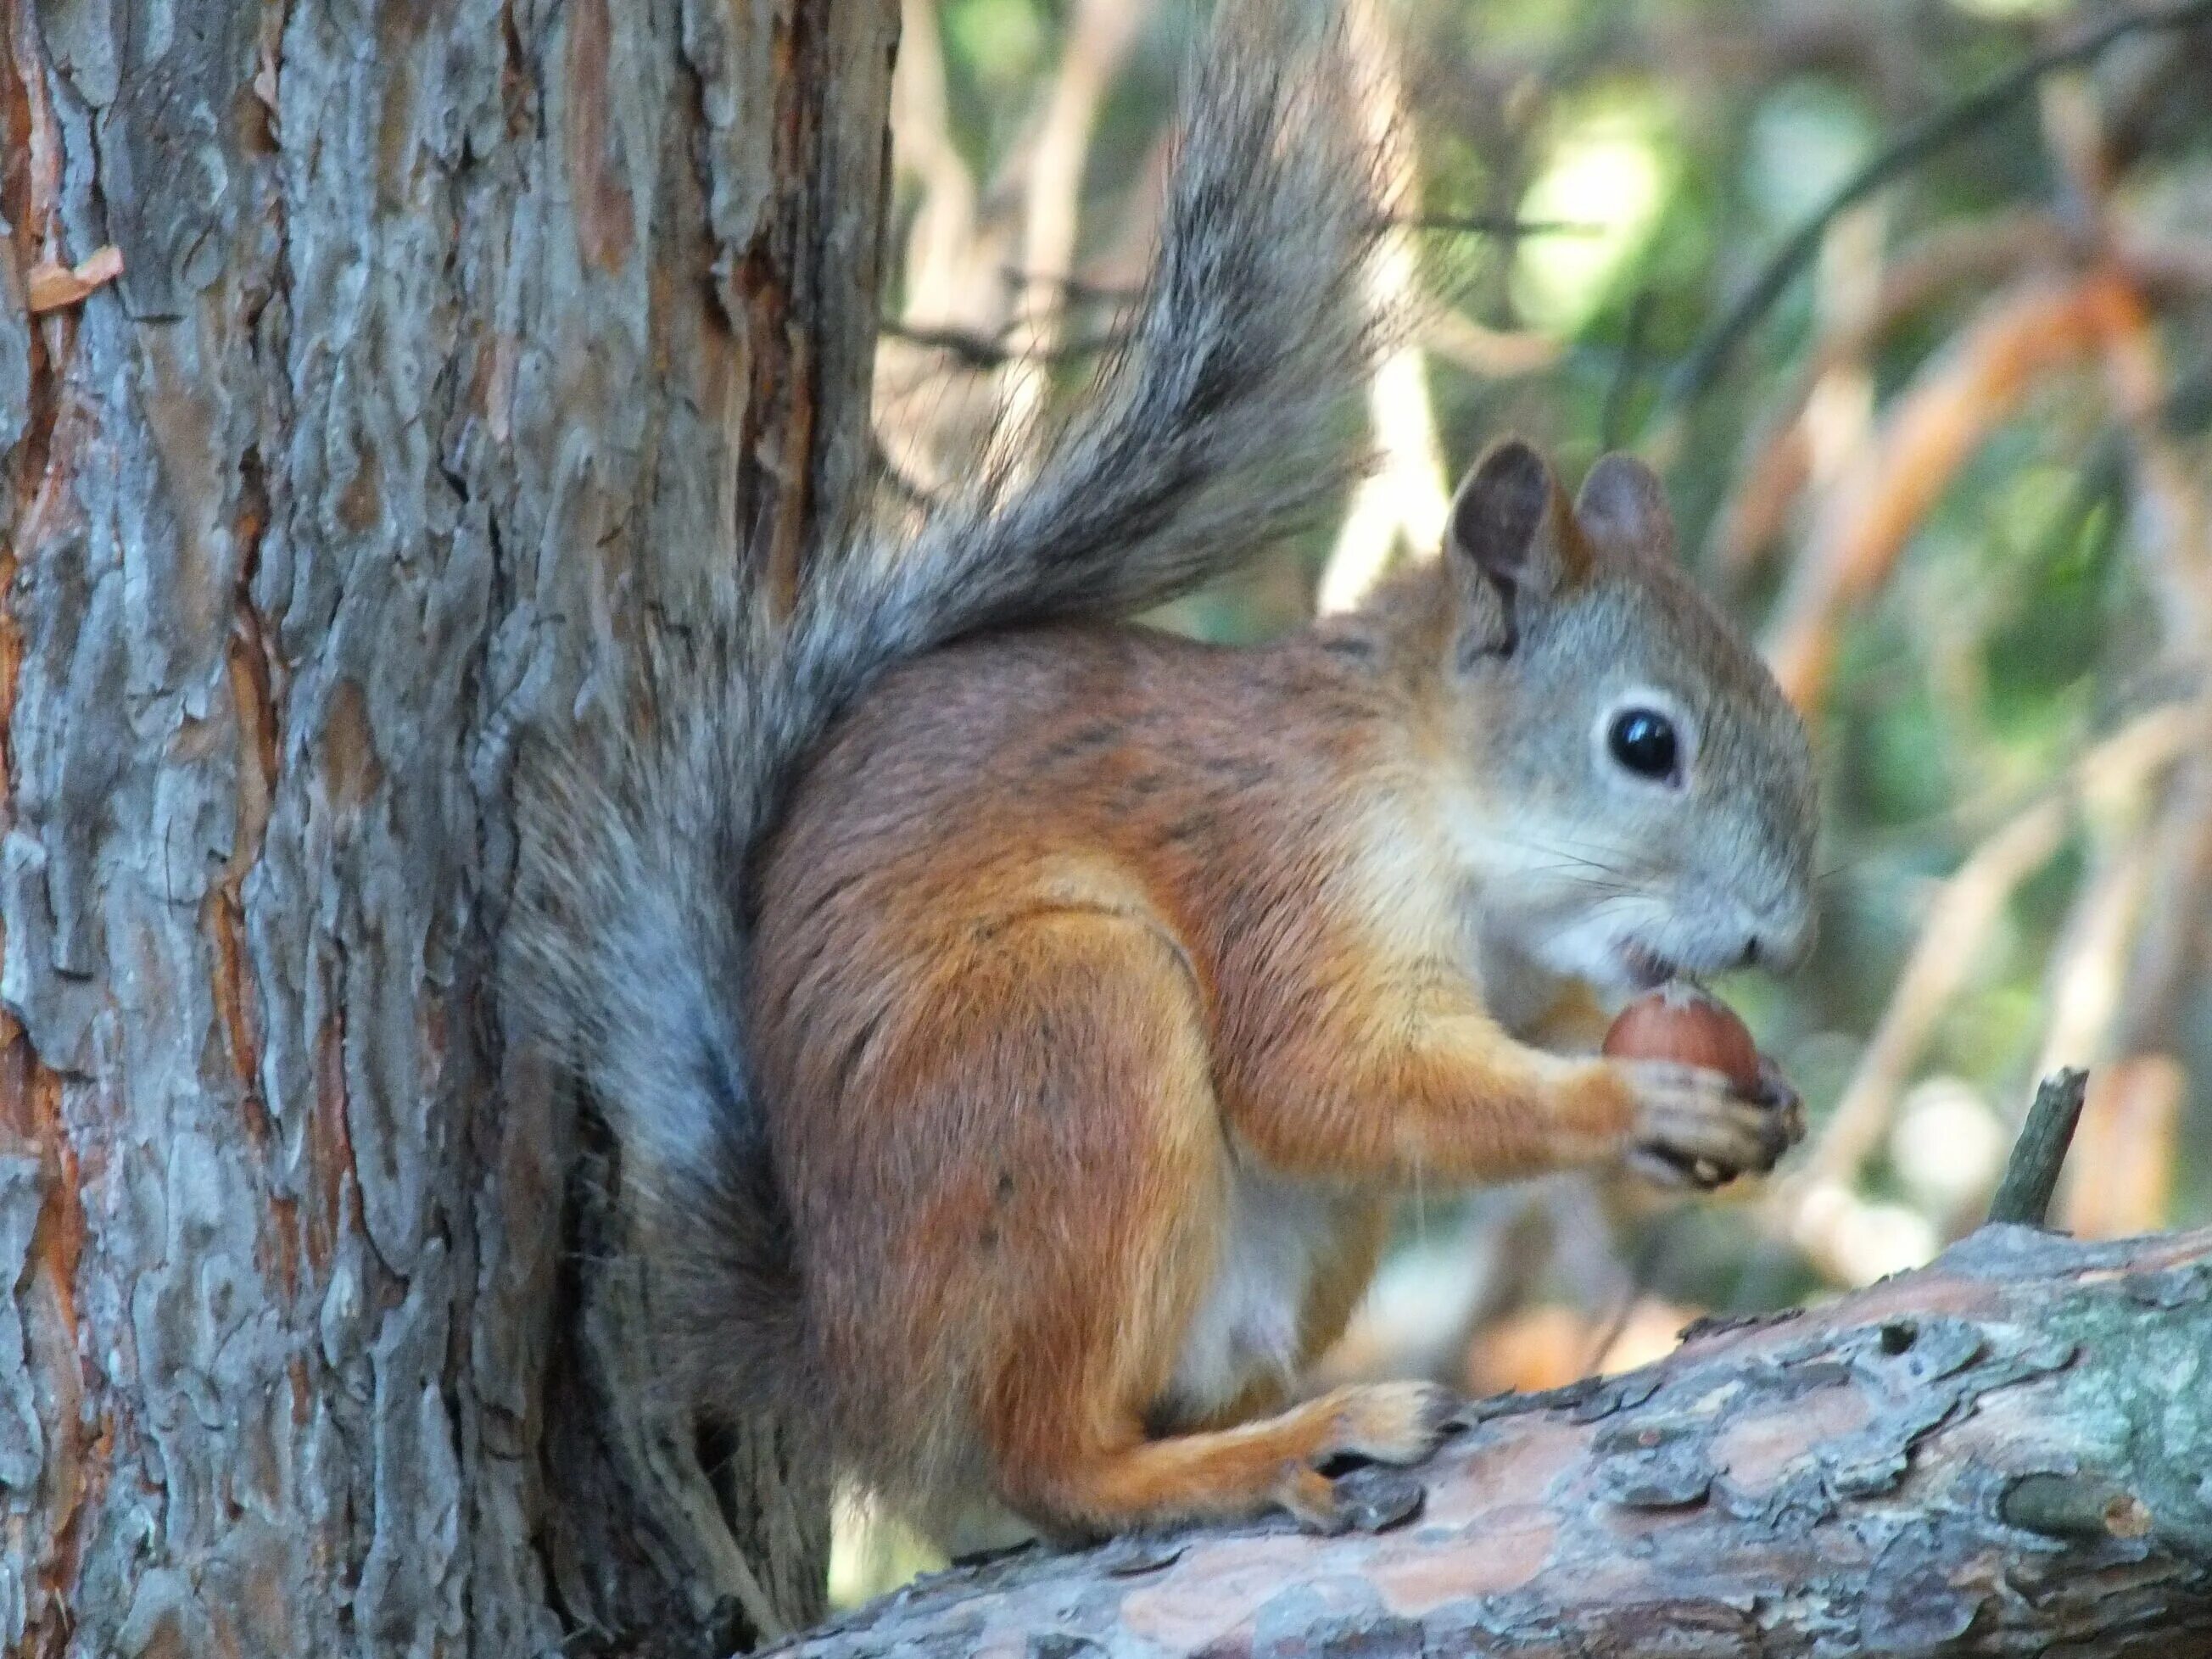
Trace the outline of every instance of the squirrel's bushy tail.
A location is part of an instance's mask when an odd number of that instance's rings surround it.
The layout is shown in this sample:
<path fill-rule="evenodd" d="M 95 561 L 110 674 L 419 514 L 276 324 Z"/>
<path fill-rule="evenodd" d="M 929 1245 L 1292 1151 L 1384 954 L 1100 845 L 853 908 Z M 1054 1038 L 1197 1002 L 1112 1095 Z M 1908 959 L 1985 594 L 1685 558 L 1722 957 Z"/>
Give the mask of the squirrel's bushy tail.
<path fill-rule="evenodd" d="M 886 667 L 978 629 L 1059 618 L 1121 616 L 1166 600 L 1224 571 L 1334 501 L 1358 465 L 1340 428 L 1340 404 L 1367 373 L 1381 342 L 1366 280 L 1386 223 L 1381 156 L 1336 30 L 1297 31 L 1285 0 L 1229 0 L 1188 99 L 1155 266 L 1127 334 L 1079 413 L 1026 465 L 1012 459 L 900 544 L 864 543 L 817 563 L 784 626 L 738 616 L 650 647 L 632 704 L 527 740 L 517 772 L 518 875 L 501 975 L 511 1026 L 573 1067 L 611 1122 L 668 1294 L 688 1384 L 731 1401 L 799 1376 L 799 1288 L 763 1114 L 750 1095 L 743 1021 L 748 867 L 799 763 L 831 720 Z"/>

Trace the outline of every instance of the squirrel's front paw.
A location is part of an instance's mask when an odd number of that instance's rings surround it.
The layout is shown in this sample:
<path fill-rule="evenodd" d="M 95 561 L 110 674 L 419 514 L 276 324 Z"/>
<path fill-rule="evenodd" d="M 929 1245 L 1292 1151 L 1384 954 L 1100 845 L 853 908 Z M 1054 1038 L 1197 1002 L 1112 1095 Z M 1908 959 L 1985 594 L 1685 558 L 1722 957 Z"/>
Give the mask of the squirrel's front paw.
<path fill-rule="evenodd" d="M 1708 1069 L 1669 1061 L 1626 1060 L 1616 1062 L 1627 1081 L 1636 1104 L 1627 1163 L 1640 1174 L 1662 1184 L 1711 1188 L 1747 1172 L 1766 1173 L 1803 1133 L 1802 1115 L 1796 1094 L 1771 1061 L 1762 1060 L 1759 1095 L 1748 1098 L 1735 1092 L 1727 1077 Z"/>
<path fill-rule="evenodd" d="M 1807 1127 L 1800 1094 L 1771 1057 L 1762 1053 L 1759 1057 L 1759 1082 L 1757 1100 L 1780 1120 L 1789 1145 L 1794 1146 L 1804 1138 Z"/>

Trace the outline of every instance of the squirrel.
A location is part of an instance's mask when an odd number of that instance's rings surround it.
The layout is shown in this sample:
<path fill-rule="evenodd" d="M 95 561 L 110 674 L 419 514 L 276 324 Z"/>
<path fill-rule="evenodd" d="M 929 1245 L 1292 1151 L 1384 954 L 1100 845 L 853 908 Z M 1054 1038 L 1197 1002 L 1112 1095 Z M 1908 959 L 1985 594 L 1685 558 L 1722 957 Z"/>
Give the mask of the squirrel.
<path fill-rule="evenodd" d="M 1770 1062 L 1756 1099 L 1707 1071 L 1595 1054 L 1601 1003 L 1674 976 L 1800 959 L 1810 939 L 1814 787 L 1805 732 L 1765 669 L 1678 566 L 1660 483 L 1629 456 L 1601 458 L 1571 500 L 1527 443 L 1494 444 L 1458 488 L 1441 556 L 1400 572 L 1359 611 L 1258 647 L 1218 648 L 1146 630 L 1128 618 L 1232 568 L 1335 502 L 1360 464 L 1334 419 L 1384 343 L 1366 281 L 1389 223 L 1382 167 L 1339 36 L 1286 29 L 1269 0 L 1225 5 L 1183 119 L 1152 277 L 1093 395 L 1030 465 L 1003 467 L 904 537 L 859 540 L 815 569 L 781 624 L 740 602 L 639 653 L 636 709 L 603 711 L 531 734 L 517 763 L 518 865 L 501 987 L 511 1027 L 575 1072 L 614 1131 L 678 1389 L 705 1413 L 771 1409 L 817 1433 L 841 1468 L 941 1536 L 983 1509 L 1065 1538 L 1280 1509 L 1323 1529 L 1344 1522 L 1330 1460 L 1419 1461 L 1445 1432 L 1451 1399 L 1427 1383 L 1368 1383 L 1297 1400 L 1300 1370 L 1340 1332 L 1376 1264 L 1392 1195 L 1408 1186 L 1624 1168 L 1692 1186 L 1769 1169 L 1800 1131 L 1794 1096 Z"/>

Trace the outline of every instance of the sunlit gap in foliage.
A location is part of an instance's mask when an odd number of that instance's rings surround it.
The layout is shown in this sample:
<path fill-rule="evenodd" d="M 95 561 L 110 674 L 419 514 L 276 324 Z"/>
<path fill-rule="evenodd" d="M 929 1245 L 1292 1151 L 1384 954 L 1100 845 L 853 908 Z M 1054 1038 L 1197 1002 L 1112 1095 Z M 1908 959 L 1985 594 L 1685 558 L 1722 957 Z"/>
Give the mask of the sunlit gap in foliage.
<path fill-rule="evenodd" d="M 1519 206 L 1522 220 L 1588 224 L 1596 228 L 1591 234 L 1530 239 L 1516 252 L 1512 278 L 1512 297 L 1523 317 L 1540 328 L 1570 337 L 1582 329 L 1604 306 L 1653 241 L 1678 169 L 1662 108 L 1651 100 L 1613 94 L 1590 100 L 1561 128 Z"/>

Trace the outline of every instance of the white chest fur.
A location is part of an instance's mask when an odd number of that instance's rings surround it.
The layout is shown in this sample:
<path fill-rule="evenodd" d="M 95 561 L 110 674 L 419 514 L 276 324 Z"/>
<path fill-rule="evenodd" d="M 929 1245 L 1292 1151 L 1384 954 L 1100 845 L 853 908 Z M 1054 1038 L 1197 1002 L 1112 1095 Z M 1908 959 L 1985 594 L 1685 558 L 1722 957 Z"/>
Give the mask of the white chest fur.
<path fill-rule="evenodd" d="M 1200 1418 L 1227 1405 L 1257 1381 L 1292 1382 L 1299 1362 L 1299 1324 L 1307 1293 L 1335 1237 L 1338 1199 L 1327 1188 L 1274 1176 L 1248 1161 L 1239 1161 L 1231 1176 L 1221 1249 L 1216 1269 L 1186 1333 L 1170 1389 L 1169 1406 L 1177 1417 Z"/>

